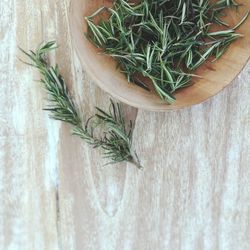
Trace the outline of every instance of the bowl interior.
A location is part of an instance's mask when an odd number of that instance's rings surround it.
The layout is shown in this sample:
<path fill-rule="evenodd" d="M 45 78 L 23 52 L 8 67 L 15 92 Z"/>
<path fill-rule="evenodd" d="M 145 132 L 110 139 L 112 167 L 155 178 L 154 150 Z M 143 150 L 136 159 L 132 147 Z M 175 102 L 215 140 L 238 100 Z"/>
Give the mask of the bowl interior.
<path fill-rule="evenodd" d="M 84 68 L 91 76 L 96 83 L 104 90 L 121 101 L 135 107 L 156 111 L 162 111 L 170 109 L 177 109 L 200 103 L 219 92 L 229 84 L 238 74 L 249 59 L 250 51 L 250 16 L 247 20 L 238 30 L 238 33 L 244 34 L 244 37 L 239 39 L 233 43 L 224 55 L 217 61 L 213 63 L 207 63 L 199 68 L 196 73 L 203 77 L 194 79 L 194 84 L 177 92 L 175 95 L 177 99 L 174 104 L 168 105 L 158 97 L 155 93 L 147 91 L 137 86 L 128 83 L 124 75 L 117 70 L 115 61 L 110 57 L 100 54 L 96 48 L 86 39 L 85 34 L 87 27 L 84 17 L 91 14 L 102 6 L 111 6 L 113 1 L 109 0 L 71 0 L 70 17 L 70 27 L 73 44 L 76 49 L 81 62 Z M 250 7 L 250 1 L 246 0 L 241 2 L 245 6 L 240 8 L 240 12 L 229 12 L 227 16 L 227 21 L 232 25 L 237 23 Z"/>

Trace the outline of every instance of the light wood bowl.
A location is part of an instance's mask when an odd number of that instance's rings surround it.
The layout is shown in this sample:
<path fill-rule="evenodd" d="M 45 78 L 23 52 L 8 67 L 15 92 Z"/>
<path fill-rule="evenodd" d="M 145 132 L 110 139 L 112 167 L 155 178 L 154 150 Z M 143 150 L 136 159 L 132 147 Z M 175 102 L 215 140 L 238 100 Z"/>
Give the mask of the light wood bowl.
<path fill-rule="evenodd" d="M 177 99 L 174 104 L 168 105 L 159 98 L 155 93 L 146 91 L 141 88 L 127 82 L 125 77 L 116 67 L 115 61 L 110 57 L 100 54 L 96 48 L 86 39 L 85 34 L 87 27 L 84 17 L 89 15 L 102 6 L 112 6 L 112 0 L 71 0 L 70 15 L 69 17 L 72 40 L 84 69 L 88 72 L 95 82 L 104 90 L 121 101 L 135 107 L 155 111 L 162 111 L 172 109 L 178 109 L 200 103 L 213 96 L 230 84 L 234 78 L 238 75 L 248 60 L 250 55 L 250 18 L 239 28 L 238 32 L 244 34 L 244 38 L 241 38 L 232 44 L 227 52 L 216 62 L 204 65 L 198 69 L 196 73 L 203 77 L 194 79 L 194 84 L 181 90 L 175 95 Z M 233 25 L 237 23 L 245 12 L 250 9 L 250 0 L 241 1 L 245 6 L 240 8 L 239 14 L 229 12 L 227 16 L 229 23 Z"/>

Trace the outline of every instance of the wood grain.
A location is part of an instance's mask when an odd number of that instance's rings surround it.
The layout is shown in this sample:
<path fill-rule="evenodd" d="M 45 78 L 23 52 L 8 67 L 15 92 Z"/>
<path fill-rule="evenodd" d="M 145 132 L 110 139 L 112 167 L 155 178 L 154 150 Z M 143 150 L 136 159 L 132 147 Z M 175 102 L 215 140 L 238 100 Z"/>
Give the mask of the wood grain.
<path fill-rule="evenodd" d="M 17 44 L 25 49 L 33 49 L 43 40 L 56 39 L 60 45 L 58 51 L 51 56 L 51 60 L 59 63 L 63 73 L 76 98 L 87 113 L 91 113 L 95 105 L 105 106 L 109 97 L 105 94 L 92 82 L 84 71 L 72 47 L 68 18 L 70 0 L 53 1 L 47 0 L 0 0 L 0 7 L 0 151 L 0 250 L 64 249 L 97 250 L 128 249 L 144 250 L 159 249 L 199 249 L 250 250 L 250 111 L 250 64 L 248 64 L 232 85 L 205 103 L 181 110 L 162 113 L 148 112 L 127 107 L 127 112 L 132 116 L 137 116 L 134 136 L 135 146 L 145 168 L 142 172 L 131 165 L 122 164 L 118 166 L 103 167 L 104 162 L 97 151 L 91 149 L 80 140 L 69 135 L 69 127 L 49 119 L 47 113 L 41 110 L 46 104 L 41 87 L 32 80 L 40 78 L 36 71 L 23 65 L 17 58 L 22 56 L 17 49 Z"/>

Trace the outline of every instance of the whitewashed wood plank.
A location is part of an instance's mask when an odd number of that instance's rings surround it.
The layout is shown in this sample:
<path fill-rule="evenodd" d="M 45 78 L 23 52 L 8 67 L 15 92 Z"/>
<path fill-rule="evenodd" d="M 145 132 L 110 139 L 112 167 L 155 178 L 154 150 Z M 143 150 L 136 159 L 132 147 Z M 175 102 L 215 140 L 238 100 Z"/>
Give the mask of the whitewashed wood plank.
<path fill-rule="evenodd" d="M 91 149 L 78 138 L 70 136 L 69 127 L 48 119 L 48 115 L 41 110 L 45 106 L 44 95 L 39 86 L 31 80 L 40 76 L 35 71 L 21 64 L 15 58 L 20 55 L 16 49 L 17 44 L 26 49 L 35 47 L 43 40 L 57 39 L 61 47 L 51 57 L 52 62 L 57 61 L 77 100 L 87 114 L 92 114 L 94 105 L 107 106 L 108 96 L 95 86 L 82 69 L 71 43 L 68 25 L 69 0 L 59 1 L 40 0 L 12 1 L 3 0 L 0 4 L 0 39 L 1 87 L 0 134 L 0 192 L 1 196 L 0 213 L 0 249 L 106 249 L 233 249 L 246 250 L 250 248 L 250 172 L 249 168 L 250 130 L 249 100 L 250 88 L 250 64 L 248 64 L 234 83 L 218 95 L 205 103 L 184 110 L 161 113 L 148 112 L 131 108 L 127 108 L 130 117 L 137 117 L 134 136 L 135 145 L 145 167 L 144 171 L 139 171 L 130 165 L 110 166 L 102 167 L 104 162 L 98 152 Z"/>

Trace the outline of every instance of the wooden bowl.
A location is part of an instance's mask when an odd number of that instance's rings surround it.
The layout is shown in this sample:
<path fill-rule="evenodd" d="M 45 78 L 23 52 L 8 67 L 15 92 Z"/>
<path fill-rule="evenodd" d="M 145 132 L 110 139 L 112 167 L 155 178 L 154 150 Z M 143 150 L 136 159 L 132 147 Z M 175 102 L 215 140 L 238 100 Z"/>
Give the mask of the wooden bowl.
<path fill-rule="evenodd" d="M 196 73 L 203 77 L 194 79 L 194 85 L 181 90 L 175 95 L 177 99 L 174 104 L 168 105 L 164 102 L 154 93 L 145 90 L 130 83 L 129 85 L 125 77 L 116 67 L 115 61 L 110 57 L 100 54 L 96 48 L 87 40 L 84 34 L 87 30 L 87 26 L 84 17 L 89 15 L 102 6 L 111 6 L 113 1 L 109 0 L 71 0 L 70 17 L 70 27 L 73 44 L 77 51 L 79 57 L 84 68 L 91 76 L 96 83 L 104 90 L 121 101 L 135 107 L 155 111 L 162 111 L 172 109 L 178 109 L 200 103 L 213 96 L 230 84 L 239 73 L 248 60 L 250 55 L 250 18 L 239 28 L 238 32 L 244 34 L 244 38 L 241 38 L 234 42 L 223 56 L 216 62 L 204 65 L 198 69 Z M 250 7 L 250 0 L 241 1 L 245 6 L 240 8 L 239 15 L 235 11 L 227 14 L 228 22 L 233 25 L 237 23 Z"/>

